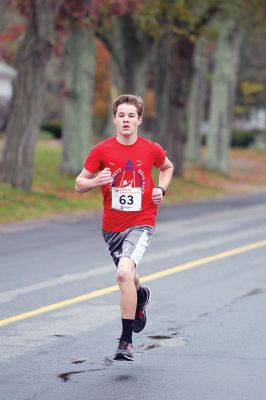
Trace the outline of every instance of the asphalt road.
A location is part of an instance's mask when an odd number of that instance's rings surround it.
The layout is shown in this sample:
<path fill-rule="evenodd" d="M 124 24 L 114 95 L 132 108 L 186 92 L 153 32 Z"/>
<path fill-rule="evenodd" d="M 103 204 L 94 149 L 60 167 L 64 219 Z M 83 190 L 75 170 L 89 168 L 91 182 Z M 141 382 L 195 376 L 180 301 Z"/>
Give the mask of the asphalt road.
<path fill-rule="evenodd" d="M 47 220 L 0 226 L 0 400 L 71 400 L 133 399 L 158 400 L 264 400 L 266 394 L 266 193 L 238 198 L 224 199 L 194 204 L 160 208 L 157 228 L 150 247 L 138 269 L 153 292 L 148 311 L 148 322 L 144 331 L 134 336 L 135 362 L 120 362 L 112 360 L 120 330 L 118 298 L 114 277 L 115 269 L 105 247 L 100 230 L 100 216 L 57 218 Z"/>

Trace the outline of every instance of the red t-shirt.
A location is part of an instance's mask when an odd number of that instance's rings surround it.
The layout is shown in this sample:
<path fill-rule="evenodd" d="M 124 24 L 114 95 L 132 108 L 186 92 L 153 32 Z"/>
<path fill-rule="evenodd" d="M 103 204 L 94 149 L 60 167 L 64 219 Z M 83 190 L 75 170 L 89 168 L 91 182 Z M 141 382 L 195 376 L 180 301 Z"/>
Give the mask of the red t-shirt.
<path fill-rule="evenodd" d="M 158 206 L 153 203 L 152 198 L 152 190 L 154 187 L 152 176 L 152 166 L 159 168 L 165 161 L 166 153 L 160 145 L 142 137 L 138 137 L 136 142 L 131 145 L 124 145 L 118 142 L 114 136 L 97 144 L 90 152 L 84 163 L 84 168 L 93 174 L 107 167 L 110 168 L 113 180 L 112 185 L 106 185 L 102 186 L 103 202 L 104 208 L 102 229 L 106 231 L 116 232 L 120 232 L 130 227 L 138 225 L 148 225 L 155 226 L 155 222 Z M 141 188 L 141 211 L 123 211 L 112 208 L 112 187 L 121 188 L 134 187 Z"/>

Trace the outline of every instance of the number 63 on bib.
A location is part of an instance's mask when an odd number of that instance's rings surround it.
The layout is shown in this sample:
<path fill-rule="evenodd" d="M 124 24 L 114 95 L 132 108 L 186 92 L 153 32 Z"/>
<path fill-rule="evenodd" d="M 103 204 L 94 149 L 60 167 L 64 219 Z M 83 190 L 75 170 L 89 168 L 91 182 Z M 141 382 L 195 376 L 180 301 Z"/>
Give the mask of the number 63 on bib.
<path fill-rule="evenodd" d="M 142 195 L 141 188 L 130 188 L 126 187 L 128 188 L 112 188 L 112 209 L 114 209 L 122 211 L 141 211 L 141 205 Z"/>

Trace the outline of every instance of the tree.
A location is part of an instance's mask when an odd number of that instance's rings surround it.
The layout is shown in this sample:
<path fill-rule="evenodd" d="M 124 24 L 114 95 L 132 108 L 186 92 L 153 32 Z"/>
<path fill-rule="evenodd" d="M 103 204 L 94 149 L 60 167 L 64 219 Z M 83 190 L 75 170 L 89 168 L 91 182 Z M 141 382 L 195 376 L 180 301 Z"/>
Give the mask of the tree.
<path fill-rule="evenodd" d="M 75 174 L 79 172 L 89 148 L 92 143 L 92 100 L 94 76 L 94 61 L 95 53 L 94 30 L 89 24 L 85 25 L 85 18 L 82 10 L 78 13 L 74 13 L 72 8 L 68 13 L 69 24 L 68 31 L 68 37 L 64 46 L 64 94 L 63 117 L 63 151 L 61 163 L 61 170 L 66 173 Z M 79 4 L 86 11 L 89 2 L 85 0 Z"/>
<path fill-rule="evenodd" d="M 110 94 L 110 82 L 111 57 L 109 52 L 106 48 L 102 41 L 96 38 L 96 49 L 95 64 L 98 66 L 95 69 L 94 90 L 93 93 L 93 113 L 94 133 L 97 138 L 103 138 L 104 134 L 104 129 L 106 125 L 106 121 L 110 110 L 109 98 Z"/>
<path fill-rule="evenodd" d="M 252 30 L 246 38 L 244 48 L 243 46 L 241 61 L 239 68 L 239 82 L 237 94 L 236 105 L 237 116 L 239 120 L 243 119 L 243 124 L 245 124 L 246 118 L 256 110 L 262 116 L 261 121 L 261 131 L 256 135 L 255 146 L 265 149 L 266 147 L 266 121 L 265 119 L 266 107 L 266 31 L 265 30 Z M 264 122 L 263 119 L 263 111 L 260 110 L 264 110 Z"/>
<path fill-rule="evenodd" d="M 242 50 L 241 55 L 241 62 L 239 66 L 239 83 L 237 95 L 237 106 L 239 109 L 239 113 L 247 114 L 251 108 L 265 108 L 266 100 L 266 30 L 254 30 L 253 28 L 245 38 L 245 45 Z"/>
<path fill-rule="evenodd" d="M 177 36 L 174 34 L 170 33 L 164 36 L 158 44 L 157 49 L 155 80 L 157 126 L 156 138 L 166 149 L 169 157 L 173 163 L 175 168 L 175 174 L 181 176 L 182 174 L 186 126 L 186 106 L 189 89 L 189 84 L 192 73 L 192 63 L 194 44 L 184 36 Z"/>
<path fill-rule="evenodd" d="M 114 36 L 99 32 L 109 47 L 116 68 L 113 67 L 113 81 L 119 75 L 119 81 L 114 86 L 118 88 L 118 93 L 129 91 L 143 95 L 147 87 L 148 71 L 154 78 L 154 88 L 156 96 L 157 132 L 154 137 L 165 146 L 175 166 L 175 173 L 180 175 L 182 171 L 186 118 L 186 106 L 191 74 L 195 38 L 202 28 L 217 11 L 217 7 L 211 0 L 202 0 L 192 9 L 189 1 L 173 0 L 164 1 L 152 0 L 144 0 L 139 3 L 135 13 L 116 18 L 113 27 Z M 151 72 L 149 68 L 155 50 L 155 61 Z"/>
<path fill-rule="evenodd" d="M 229 170 L 228 150 L 231 142 L 231 130 L 235 92 L 237 81 L 237 75 L 239 56 L 243 34 L 243 30 L 233 19 L 227 20 L 221 22 L 216 54 L 215 55 L 215 65 L 211 88 L 211 99 L 209 125 L 209 134 L 207 137 L 207 142 L 205 158 L 205 164 L 207 168 L 216 170 L 221 173 L 228 174 Z"/>
<path fill-rule="evenodd" d="M 4 31 L 6 26 L 6 21 L 5 17 L 6 9 L 6 3 L 5 1 L 1 1 L 0 4 L 0 32 Z"/>
<path fill-rule="evenodd" d="M 187 107 L 187 126 L 186 149 L 186 159 L 191 162 L 200 162 L 201 131 L 201 127 L 204 120 L 204 116 L 206 107 L 206 103 L 208 84 L 207 76 L 208 70 L 209 58 L 208 53 L 207 38 L 205 35 L 200 37 L 196 43 L 194 54 L 193 65 L 194 67 L 191 82 Z"/>
<path fill-rule="evenodd" d="M 18 51 L 16 63 L 18 70 L 18 78 L 16 82 L 14 99 L 6 133 L 6 137 L 1 164 L 0 180 L 23 189 L 30 190 L 33 172 L 33 163 L 35 144 L 41 120 L 46 67 L 55 43 L 55 33 L 56 19 L 62 4 L 67 4 L 67 7 L 74 10 L 74 16 L 81 12 L 76 10 L 80 8 L 85 17 L 89 13 L 97 24 L 114 14 L 122 14 L 125 10 L 125 2 L 121 0 L 89 0 L 84 3 L 90 5 L 88 9 L 83 10 L 83 1 L 78 2 L 74 0 L 59 0 L 55 2 L 51 0 L 7 0 L 18 8 L 21 13 L 27 17 L 28 21 L 25 37 Z"/>
<path fill-rule="evenodd" d="M 144 96 L 147 85 L 147 75 L 149 70 L 152 42 L 150 37 L 138 29 L 137 23 L 133 14 L 126 14 L 116 17 L 114 20 L 112 44 L 108 46 L 112 53 L 114 62 L 113 68 L 117 68 L 114 74 L 114 83 L 119 93 L 137 93 L 141 96 Z"/>
<path fill-rule="evenodd" d="M 39 127 L 42 115 L 42 105 L 45 82 L 45 70 L 53 48 L 55 35 L 54 28 L 54 22 L 61 2 L 57 0 L 56 4 L 53 0 L 31 0 L 27 3 L 28 23 L 25 37 L 18 51 L 15 65 L 17 66 L 18 76 L 15 85 L 13 103 L 6 131 L 6 136 L 0 168 L 0 180 L 13 186 L 28 190 L 31 189 L 34 150 L 36 139 L 39 132 Z"/>
<path fill-rule="evenodd" d="M 237 80 L 238 76 L 238 66 L 242 40 L 245 32 L 249 32 L 256 27 L 260 29 L 265 20 L 266 4 L 266 0 L 252 0 L 254 1 L 238 0 L 235 2 L 224 1 L 223 13 L 220 17 L 219 21 L 220 23 L 219 36 L 215 58 L 215 65 L 213 75 L 211 91 L 209 123 L 209 130 L 207 140 L 207 144 L 204 163 L 207 168 L 226 174 L 229 172 L 229 160 L 228 153 L 231 142 L 232 120 Z"/>
<path fill-rule="evenodd" d="M 123 93 L 134 93 L 144 97 L 147 86 L 148 76 L 152 53 L 152 38 L 140 29 L 137 16 L 139 5 L 139 1 L 125 1 L 125 7 L 122 14 L 114 16 L 111 20 L 111 24 L 104 25 L 100 25 L 97 30 L 97 35 L 104 43 L 112 56 L 110 72 L 111 83 L 110 92 L 110 102 L 112 102 L 117 95 Z M 112 113 L 109 111 L 108 120 L 105 129 L 105 136 L 108 136 L 112 130 Z"/>
<path fill-rule="evenodd" d="M 68 7 L 64 6 L 62 9 L 66 14 L 70 22 L 68 39 L 65 45 L 65 93 L 63 119 L 63 156 L 61 166 L 61 171 L 75 174 L 80 171 L 81 166 L 87 153 L 88 149 L 92 142 L 92 101 L 94 74 L 94 30 L 98 27 L 99 30 L 113 18 L 113 15 L 120 15 L 122 20 L 128 16 L 123 14 L 133 12 L 134 8 L 132 1 L 110 0 L 95 1 L 83 0 L 78 3 L 74 1 L 68 0 Z M 122 29 L 121 36 L 126 37 L 128 30 L 126 27 L 128 20 Z M 119 41 L 114 37 L 112 41 L 112 45 L 114 48 Z M 134 71 L 132 65 L 123 60 L 120 65 L 128 65 Z M 127 68 L 127 72 L 131 77 L 130 81 L 133 81 L 133 74 Z M 133 50 L 132 46 L 126 50 L 129 52 Z M 118 58 L 120 53 L 117 50 L 116 54 Z M 116 25 L 120 30 L 120 24 Z"/>
<path fill-rule="evenodd" d="M 157 123 L 157 135 L 159 142 L 163 144 L 166 149 L 175 167 L 175 175 L 182 175 L 184 154 L 184 148 L 186 137 L 187 115 L 187 106 L 190 89 L 190 85 L 193 69 L 193 60 L 196 41 L 202 30 L 217 13 L 220 8 L 208 1 L 200 1 L 198 8 L 191 10 L 189 2 L 176 1 L 169 1 L 172 7 L 167 7 L 163 2 L 161 5 L 161 17 L 158 22 L 163 33 L 158 41 L 157 50 L 155 80 L 156 103 Z"/>

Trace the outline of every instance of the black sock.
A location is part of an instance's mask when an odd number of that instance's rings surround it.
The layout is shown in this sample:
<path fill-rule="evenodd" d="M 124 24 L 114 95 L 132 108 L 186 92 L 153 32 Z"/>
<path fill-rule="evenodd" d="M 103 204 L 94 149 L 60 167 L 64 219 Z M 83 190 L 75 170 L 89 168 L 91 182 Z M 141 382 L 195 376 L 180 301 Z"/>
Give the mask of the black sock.
<path fill-rule="evenodd" d="M 141 303 L 145 302 L 146 298 L 147 294 L 146 296 L 146 291 L 140 286 L 138 290 L 137 291 L 137 304 L 141 304 Z"/>
<path fill-rule="evenodd" d="M 120 341 L 124 341 L 128 343 L 132 343 L 132 338 L 133 326 L 134 320 L 128 319 L 122 319 L 122 332 L 121 336 Z"/>

